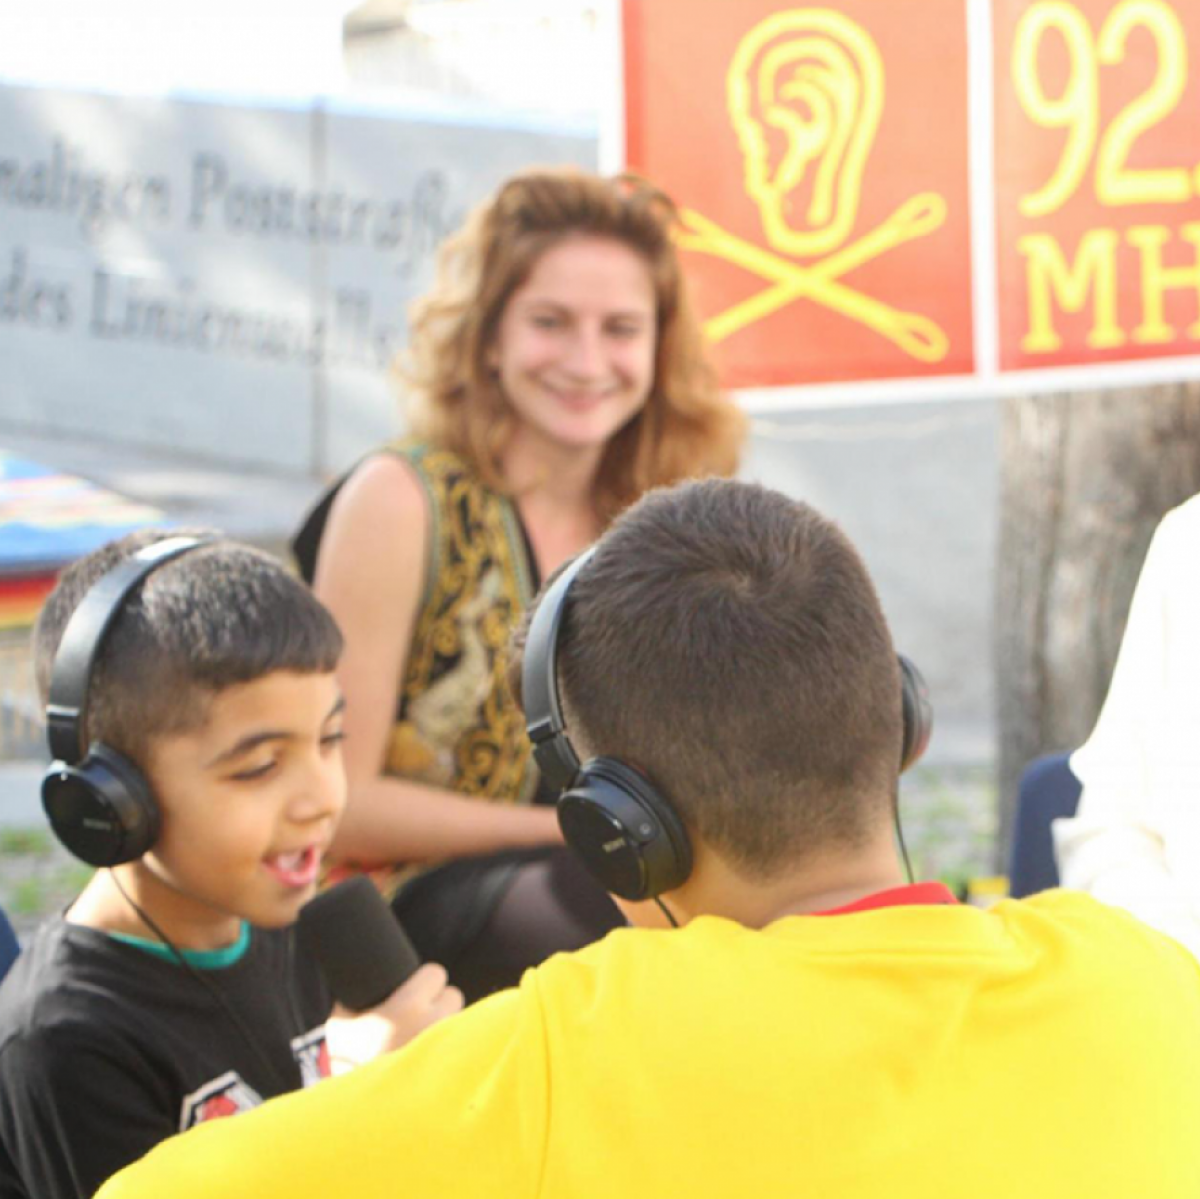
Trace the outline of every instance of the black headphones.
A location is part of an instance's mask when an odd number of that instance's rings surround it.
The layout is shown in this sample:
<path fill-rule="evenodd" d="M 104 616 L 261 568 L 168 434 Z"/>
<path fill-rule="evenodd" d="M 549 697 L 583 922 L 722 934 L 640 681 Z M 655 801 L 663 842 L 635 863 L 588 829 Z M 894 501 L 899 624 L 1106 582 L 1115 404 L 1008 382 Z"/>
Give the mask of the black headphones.
<path fill-rule="evenodd" d="M 547 784 L 560 792 L 556 810 L 564 838 L 606 890 L 628 900 L 652 899 L 683 884 L 692 870 L 692 852 L 686 830 L 669 803 L 641 772 L 612 757 L 599 757 L 582 764 L 569 739 L 560 702 L 557 672 L 558 639 L 570 586 L 595 552 L 594 546 L 570 563 L 543 594 L 531 620 L 524 651 L 522 686 L 527 728 L 537 763 Z M 932 711 L 925 682 L 914 664 L 900 655 L 904 727 L 901 772 L 917 761 L 927 747 L 932 730 Z"/>
<path fill-rule="evenodd" d="M 150 544 L 116 565 L 90 587 L 68 620 L 55 656 L 46 711 L 48 740 L 52 759 L 42 782 L 42 802 L 51 827 L 60 842 L 77 858 L 95 867 L 109 867 L 138 859 L 154 845 L 160 829 L 160 814 L 147 780 L 133 761 L 102 743 L 85 744 L 87 699 L 93 670 L 107 633 L 132 592 L 160 565 L 211 542 L 211 538 L 171 537 Z"/>

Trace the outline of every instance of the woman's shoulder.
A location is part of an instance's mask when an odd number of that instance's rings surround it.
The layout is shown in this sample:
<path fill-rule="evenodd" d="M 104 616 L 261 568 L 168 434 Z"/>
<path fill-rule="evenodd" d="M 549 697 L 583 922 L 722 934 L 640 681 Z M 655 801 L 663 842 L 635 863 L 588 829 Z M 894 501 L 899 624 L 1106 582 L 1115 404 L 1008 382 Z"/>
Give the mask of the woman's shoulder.
<path fill-rule="evenodd" d="M 426 489 L 420 473 L 420 460 L 400 444 L 384 446 L 369 454 L 348 474 L 333 498 L 329 521 L 334 525 L 349 518 L 357 524 L 361 520 L 388 525 L 398 519 L 403 521 L 424 515 Z"/>
<path fill-rule="evenodd" d="M 357 550 L 359 540 L 374 541 L 379 536 L 392 536 L 397 528 L 422 527 L 426 519 L 425 489 L 418 475 L 416 464 L 406 451 L 405 442 L 387 443 L 369 453 L 327 487 L 303 518 L 291 542 L 292 553 L 302 578 L 311 585 L 315 582 L 319 557 L 330 552 L 330 540 L 338 549 L 349 543 Z"/>
<path fill-rule="evenodd" d="M 362 598 L 368 593 L 387 593 L 391 583 L 403 578 L 423 564 L 431 519 L 425 488 L 405 459 L 386 452 L 375 452 L 361 461 L 307 521 L 293 546 L 303 576 L 315 586 L 320 597 L 328 603 L 334 593 L 355 592 Z"/>
<path fill-rule="evenodd" d="M 318 558 L 329 554 L 356 559 L 363 553 L 386 553 L 389 561 L 398 562 L 397 554 L 406 550 L 413 560 L 422 558 L 424 545 L 445 522 L 444 512 L 465 500 L 472 509 L 490 494 L 468 462 L 454 451 L 417 440 L 400 440 L 383 444 L 362 458 L 339 482 L 330 488 L 302 525 L 291 546 L 304 578 L 311 582 L 316 578 Z"/>

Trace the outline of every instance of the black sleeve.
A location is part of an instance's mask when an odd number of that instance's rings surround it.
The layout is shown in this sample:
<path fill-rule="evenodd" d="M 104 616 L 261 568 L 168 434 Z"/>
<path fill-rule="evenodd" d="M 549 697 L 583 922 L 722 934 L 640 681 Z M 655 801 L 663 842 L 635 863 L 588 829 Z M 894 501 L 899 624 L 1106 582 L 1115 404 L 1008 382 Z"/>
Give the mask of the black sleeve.
<path fill-rule="evenodd" d="M 14 1193 L 36 1199 L 89 1199 L 107 1178 L 177 1131 L 179 1115 L 162 1077 L 155 1077 L 141 1057 L 113 1040 L 106 1045 L 95 1029 L 65 1029 L 60 1026 L 51 1033 L 36 1032 L 11 1041 L 0 1053 L 0 1135 L 9 1164 L 25 1188 Z"/>

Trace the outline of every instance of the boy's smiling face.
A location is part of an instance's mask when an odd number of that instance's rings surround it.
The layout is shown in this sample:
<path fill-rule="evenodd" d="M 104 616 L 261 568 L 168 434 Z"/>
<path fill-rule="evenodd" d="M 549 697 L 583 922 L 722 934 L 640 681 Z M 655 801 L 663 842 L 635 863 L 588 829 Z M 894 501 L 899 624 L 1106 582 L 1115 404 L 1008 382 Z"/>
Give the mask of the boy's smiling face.
<path fill-rule="evenodd" d="M 138 867 L 141 904 L 179 947 L 205 949 L 232 943 L 242 918 L 263 928 L 289 925 L 315 890 L 321 861 L 345 803 L 346 787 L 341 751 L 343 702 L 333 674 L 276 671 L 253 681 L 228 687 L 212 696 L 203 724 L 192 731 L 153 738 L 146 755 L 145 770 L 162 812 L 162 834 Z"/>

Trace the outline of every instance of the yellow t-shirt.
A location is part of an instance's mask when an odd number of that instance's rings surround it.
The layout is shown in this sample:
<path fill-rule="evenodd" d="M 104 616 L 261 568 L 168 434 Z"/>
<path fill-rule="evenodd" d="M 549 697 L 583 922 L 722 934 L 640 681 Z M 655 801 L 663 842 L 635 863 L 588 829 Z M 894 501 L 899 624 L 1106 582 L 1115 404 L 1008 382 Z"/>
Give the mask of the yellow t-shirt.
<path fill-rule="evenodd" d="M 789 917 L 757 933 L 719 918 L 703 918 L 676 932 L 621 930 L 578 954 L 557 956 L 526 976 L 520 988 L 494 997 L 426 1032 L 409 1047 L 346 1076 L 169 1141 L 102 1189 L 100 1199 L 221 1199 L 565 1196 L 587 1199 L 802 1196 L 806 1199 L 1196 1199 L 1200 1194 L 1200 965 L 1172 941 L 1082 895 L 1051 892 L 986 910 L 948 906 L 889 907 L 834 916 Z"/>

